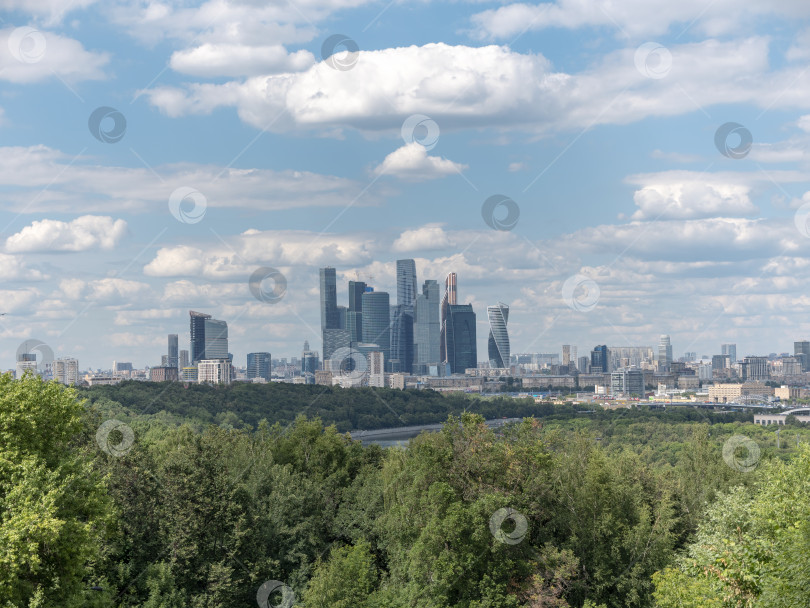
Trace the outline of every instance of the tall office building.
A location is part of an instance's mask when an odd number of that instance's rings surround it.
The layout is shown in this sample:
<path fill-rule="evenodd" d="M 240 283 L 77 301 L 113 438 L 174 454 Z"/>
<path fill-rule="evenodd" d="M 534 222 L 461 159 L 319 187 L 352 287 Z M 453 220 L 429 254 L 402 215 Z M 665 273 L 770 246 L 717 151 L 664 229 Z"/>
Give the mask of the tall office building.
<path fill-rule="evenodd" d="M 329 359 L 334 351 L 343 347 L 348 347 L 351 341 L 350 331 L 346 329 L 346 322 L 345 315 L 341 323 L 341 312 L 337 304 L 336 271 L 331 267 L 319 268 L 320 280 L 320 302 L 321 324 L 323 343 L 323 353 L 324 359 Z"/>
<path fill-rule="evenodd" d="M 611 394 L 615 396 L 620 395 L 637 397 L 640 398 L 644 396 L 645 392 L 644 375 L 642 370 L 632 368 L 611 372 Z"/>
<path fill-rule="evenodd" d="M 391 357 L 388 363 L 390 371 L 412 373 L 414 357 L 413 347 L 414 343 L 414 309 L 416 294 L 416 274 L 415 261 L 411 259 L 396 260 L 397 280 L 397 305 L 392 307 L 391 314 Z"/>
<path fill-rule="evenodd" d="M 168 355 L 167 360 L 168 366 L 177 368 L 179 361 L 178 338 L 178 334 L 168 334 Z"/>
<path fill-rule="evenodd" d="M 742 381 L 759 381 L 764 382 L 769 380 L 770 378 L 768 357 L 760 356 L 745 357 L 742 362 L 741 369 Z"/>
<path fill-rule="evenodd" d="M 398 305 L 391 307 L 391 358 L 389 362 L 389 369 L 393 372 L 401 372 L 410 374 L 413 370 L 414 354 L 414 311 L 412 306 Z"/>
<path fill-rule="evenodd" d="M 562 365 L 566 366 L 570 365 L 572 360 L 571 355 L 571 349 L 570 345 L 562 345 Z M 574 357 L 574 361 L 577 359 Z"/>
<path fill-rule="evenodd" d="M 198 364 L 196 363 L 205 358 L 205 320 L 211 319 L 211 315 L 194 311 L 189 311 L 190 317 L 190 334 L 191 366 Z"/>
<path fill-rule="evenodd" d="M 591 353 L 590 370 L 591 373 L 607 373 L 611 372 L 609 354 L 608 349 L 606 345 L 597 345 Z"/>
<path fill-rule="evenodd" d="M 426 375 L 428 366 L 437 364 L 441 361 L 440 356 L 440 315 L 439 286 L 436 280 L 426 280 L 423 285 L 421 294 L 417 295 L 415 304 L 414 317 L 414 355 L 418 373 Z"/>
<path fill-rule="evenodd" d="M 736 353 L 736 344 L 721 344 L 721 354 L 729 356 L 731 366 L 735 364 L 737 360 Z M 808 347 L 810 353 L 810 344 Z"/>
<path fill-rule="evenodd" d="M 445 280 L 445 288 L 441 303 L 440 316 L 440 362 L 444 363 L 448 363 L 447 343 L 448 321 L 449 306 L 457 304 L 457 278 L 455 273 L 449 273 Z"/>
<path fill-rule="evenodd" d="M 507 368 L 510 364 L 510 344 L 507 329 L 509 310 L 509 306 L 501 302 L 496 305 L 486 307 L 490 328 L 488 340 L 488 354 L 491 366 L 495 368 Z"/>
<path fill-rule="evenodd" d="M 365 292 L 367 286 L 365 282 L 355 281 L 349 281 L 348 293 L 349 297 L 349 305 L 346 314 L 346 329 L 349 331 L 351 343 L 358 343 L 363 342 L 362 331 L 362 296 Z"/>
<path fill-rule="evenodd" d="M 452 374 L 464 374 L 466 369 L 477 367 L 476 316 L 471 305 L 448 304 L 446 311 L 446 361 Z"/>
<path fill-rule="evenodd" d="M 669 335 L 661 335 L 660 337 L 658 351 L 658 372 L 667 372 L 671 370 L 673 357 L 672 356 L 672 348 Z"/>
<path fill-rule="evenodd" d="M 262 378 L 269 382 L 271 378 L 271 354 L 267 352 L 247 353 L 247 366 L 246 371 L 248 379 Z"/>
<path fill-rule="evenodd" d="M 301 371 L 304 376 L 311 375 L 314 377 L 314 373 L 318 371 L 319 363 L 319 357 L 317 351 L 311 351 L 310 346 L 308 341 L 305 340 L 301 360 Z"/>
<path fill-rule="evenodd" d="M 413 307 L 417 293 L 417 287 L 415 261 L 411 259 L 396 260 L 397 280 L 397 306 Z"/>
<path fill-rule="evenodd" d="M 362 334 L 365 343 L 373 343 L 378 345 L 380 350 L 384 355 L 385 361 L 389 361 L 391 356 L 390 339 L 390 300 L 388 292 L 366 291 L 362 297 Z"/>
<path fill-rule="evenodd" d="M 803 371 L 807 371 L 810 370 L 810 341 L 803 340 L 794 342 L 794 356 L 798 358 L 801 362 Z"/>
<path fill-rule="evenodd" d="M 209 318 L 204 320 L 204 359 L 210 360 L 217 359 L 228 359 L 230 356 L 228 350 L 228 333 L 227 322 Z"/>
<path fill-rule="evenodd" d="M 189 366 L 189 350 L 180 350 L 179 355 L 178 368 L 181 369 Z"/>

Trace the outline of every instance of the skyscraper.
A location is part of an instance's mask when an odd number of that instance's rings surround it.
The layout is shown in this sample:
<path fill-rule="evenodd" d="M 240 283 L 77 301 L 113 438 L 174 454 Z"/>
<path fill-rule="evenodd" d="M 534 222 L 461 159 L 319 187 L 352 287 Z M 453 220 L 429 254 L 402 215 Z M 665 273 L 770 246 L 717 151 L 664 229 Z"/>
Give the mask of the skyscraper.
<path fill-rule="evenodd" d="M 570 365 L 571 361 L 571 354 L 570 345 L 562 345 L 562 365 Z"/>
<path fill-rule="evenodd" d="M 731 366 L 735 364 L 737 360 L 736 353 L 736 344 L 721 344 L 721 354 L 729 356 Z M 810 349 L 810 346 L 807 347 Z"/>
<path fill-rule="evenodd" d="M 488 354 L 491 366 L 495 368 L 507 368 L 510 364 L 510 344 L 507 329 L 509 310 L 509 306 L 502 303 L 497 303 L 499 304 L 487 307 L 487 314 L 490 326 L 490 330 L 488 340 Z"/>
<path fill-rule="evenodd" d="M 608 349 L 606 345 L 598 345 L 592 351 L 591 356 L 590 369 L 591 373 L 610 373 L 610 363 Z"/>
<path fill-rule="evenodd" d="M 477 368 L 476 316 L 471 305 L 448 304 L 447 308 L 446 329 L 446 361 L 449 365 L 451 374 L 463 374 L 467 368 Z"/>
<path fill-rule="evenodd" d="M 441 303 L 440 316 L 440 362 L 444 363 L 448 363 L 447 342 L 448 322 L 449 306 L 456 305 L 457 295 L 456 273 L 449 273 L 446 278 L 445 283 L 445 288 Z"/>
<path fill-rule="evenodd" d="M 391 349 L 390 344 L 390 301 L 388 292 L 366 291 L 362 296 L 362 334 L 364 342 L 378 345 L 380 351 L 384 353 L 385 361 L 390 360 Z"/>
<path fill-rule="evenodd" d="M 349 297 L 349 305 L 346 314 L 346 328 L 350 334 L 350 339 L 352 343 L 358 343 L 363 342 L 362 333 L 362 295 L 366 289 L 366 283 L 358 281 L 349 281 L 348 293 Z"/>
<path fill-rule="evenodd" d="M 178 368 L 181 369 L 185 367 L 189 366 L 189 351 L 184 349 L 179 351 L 179 355 Z"/>
<path fill-rule="evenodd" d="M 417 287 L 415 261 L 411 259 L 396 260 L 397 278 L 397 305 L 413 308 L 417 292 Z"/>
<path fill-rule="evenodd" d="M 203 359 L 213 360 L 214 359 L 229 359 L 228 344 L 228 333 L 227 322 L 209 318 L 204 320 L 204 355 Z"/>
<path fill-rule="evenodd" d="M 178 350 L 178 334 L 168 334 L 168 355 L 167 362 L 168 366 L 177 368 L 179 363 Z"/>
<path fill-rule="evenodd" d="M 267 352 L 257 352 L 255 353 L 248 353 L 247 358 L 247 368 L 246 370 L 248 379 L 262 378 L 269 382 L 271 378 L 271 354 Z"/>
<path fill-rule="evenodd" d="M 440 315 L 439 286 L 436 280 L 426 280 L 423 285 L 422 292 L 416 298 L 414 314 L 414 354 L 417 367 L 416 373 L 426 374 L 428 365 L 440 363 Z"/>
<path fill-rule="evenodd" d="M 329 359 L 334 351 L 340 348 L 349 346 L 351 342 L 350 330 L 346 328 L 346 318 L 341 319 L 341 310 L 337 305 L 336 274 L 335 269 L 330 267 L 320 268 L 320 301 L 321 323 L 324 359 Z"/>
<path fill-rule="evenodd" d="M 672 348 L 669 335 L 661 335 L 659 340 L 658 357 L 658 372 L 670 372 L 673 358 L 672 355 Z"/>
<path fill-rule="evenodd" d="M 318 358 L 318 353 L 310 350 L 309 342 L 305 340 L 301 360 L 301 370 L 303 375 L 310 375 L 314 377 L 314 373 L 318 371 L 319 363 Z"/>
<path fill-rule="evenodd" d="M 191 358 L 191 364 L 196 365 L 201 360 L 205 358 L 205 320 L 211 319 L 211 315 L 193 311 L 189 311 L 190 317 L 190 336 Z"/>
<path fill-rule="evenodd" d="M 416 295 L 416 276 L 415 261 L 411 259 L 404 259 L 396 261 L 397 275 L 397 306 L 391 308 L 391 358 L 389 362 L 390 371 L 412 373 L 414 357 L 414 307 Z"/>
<path fill-rule="evenodd" d="M 810 368 L 810 341 L 803 340 L 794 342 L 794 356 L 801 361 L 803 371 L 808 371 Z"/>

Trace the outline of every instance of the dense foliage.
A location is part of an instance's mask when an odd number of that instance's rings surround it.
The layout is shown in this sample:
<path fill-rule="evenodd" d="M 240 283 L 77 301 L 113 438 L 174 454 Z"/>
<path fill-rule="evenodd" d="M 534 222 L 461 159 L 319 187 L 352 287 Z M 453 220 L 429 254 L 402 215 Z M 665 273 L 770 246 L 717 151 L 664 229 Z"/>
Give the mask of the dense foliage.
<path fill-rule="evenodd" d="M 69 606 L 162 608 L 260 606 L 470 608 L 745 606 L 808 606 L 810 451 L 804 447 L 810 434 L 802 427 L 783 427 L 778 446 L 772 429 L 754 426 L 747 415 L 712 414 L 687 408 L 668 410 L 577 411 L 569 406 L 517 403 L 536 410 L 521 423 L 493 432 L 472 409 L 506 407 L 509 400 L 447 398 L 430 392 L 390 394 L 365 391 L 298 392 L 264 387 L 200 390 L 180 385 L 126 385 L 79 392 L 29 377 L 17 382 L 4 375 L 0 383 L 0 606 L 19 608 Z M 434 406 L 445 414 L 443 430 L 413 438 L 406 449 L 364 446 L 312 415 L 312 407 L 351 429 L 363 417 L 383 419 L 378 400 L 415 418 Z M 761 451 L 751 467 L 750 452 L 722 451 L 738 435 L 747 435 Z M 456 406 L 461 415 L 446 417 Z"/>

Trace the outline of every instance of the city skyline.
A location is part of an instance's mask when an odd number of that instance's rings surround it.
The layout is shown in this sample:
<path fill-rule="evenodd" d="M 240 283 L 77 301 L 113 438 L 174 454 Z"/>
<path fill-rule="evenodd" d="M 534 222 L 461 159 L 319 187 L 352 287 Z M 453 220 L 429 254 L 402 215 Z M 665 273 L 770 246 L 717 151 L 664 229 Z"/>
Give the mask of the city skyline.
<path fill-rule="evenodd" d="M 804 23 L 810 8 L 800 3 L 682 3 L 657 12 L 619 3 L 586 18 L 573 3 L 513 4 L 316 3 L 299 12 L 251 3 L 224 3 L 219 18 L 210 20 L 211 2 L 164 3 L 156 13 L 143 4 L 52 1 L 7 5 L 0 30 L 1 131 L 0 270 L 5 317 L 0 317 L 0 357 L 12 362 L 19 343 L 32 338 L 99 368 L 121 355 L 148 364 L 170 333 L 183 332 L 185 311 L 196 308 L 228 322 L 234 351 L 296 353 L 304 339 L 321 343 L 313 273 L 331 264 L 342 284 L 354 279 L 395 294 L 397 258 L 413 258 L 418 276 L 442 278 L 454 271 L 462 279 L 464 298 L 477 312 L 477 352 L 487 352 L 486 307 L 502 300 L 510 305 L 509 332 L 513 351 L 544 351 L 563 343 L 655 344 L 660 333 L 677 337 L 676 350 L 715 354 L 715 345 L 734 340 L 746 354 L 788 350 L 797 336 L 810 336 L 805 286 L 810 278 L 810 182 L 805 171 L 810 149 L 810 73 L 803 68 L 810 49 Z M 275 269 L 280 280 L 271 297 L 256 298 L 250 278 L 263 268 Z M 339 33 L 358 47 L 356 54 L 329 43 Z"/>

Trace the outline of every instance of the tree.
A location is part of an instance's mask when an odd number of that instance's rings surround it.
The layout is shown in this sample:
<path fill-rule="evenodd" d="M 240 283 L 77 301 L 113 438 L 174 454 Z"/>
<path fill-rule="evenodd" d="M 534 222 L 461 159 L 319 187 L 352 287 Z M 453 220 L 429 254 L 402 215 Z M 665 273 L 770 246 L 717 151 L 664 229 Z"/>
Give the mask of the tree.
<path fill-rule="evenodd" d="M 332 549 L 327 560 L 318 562 L 313 575 L 303 595 L 304 605 L 308 608 L 362 608 L 377 585 L 379 576 L 371 550 L 370 544 L 365 540 L 354 546 L 336 547 Z"/>
<path fill-rule="evenodd" d="M 83 404 L 77 400 L 75 391 L 55 383 L 45 383 L 39 377 L 28 374 L 16 382 L 7 374 L 0 377 L 0 599 L 4 606 L 22 607 L 35 606 L 91 606 L 96 599 L 89 587 L 93 584 L 94 570 L 112 512 L 102 479 L 93 468 L 90 454 L 86 446 L 82 448 Z"/>

